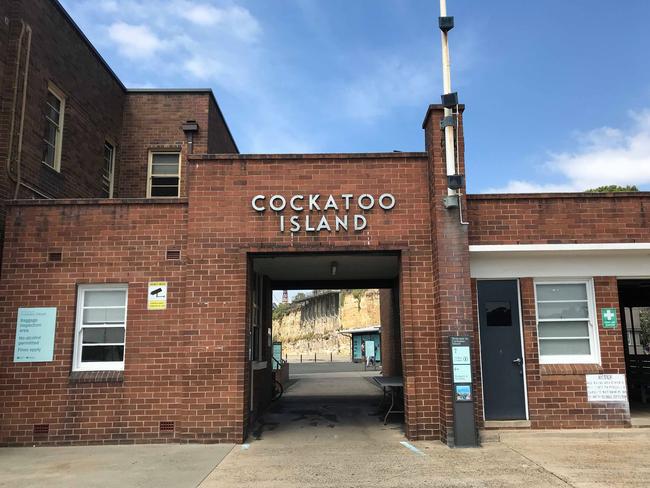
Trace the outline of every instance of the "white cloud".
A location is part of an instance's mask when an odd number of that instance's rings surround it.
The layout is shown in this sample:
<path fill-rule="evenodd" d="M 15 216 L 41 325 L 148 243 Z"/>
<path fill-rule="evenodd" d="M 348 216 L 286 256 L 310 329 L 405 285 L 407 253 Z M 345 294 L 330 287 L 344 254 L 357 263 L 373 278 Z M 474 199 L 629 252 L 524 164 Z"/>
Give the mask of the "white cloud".
<path fill-rule="evenodd" d="M 509 181 L 504 187 L 487 189 L 488 193 L 579 191 L 606 185 L 635 185 L 639 187 L 650 185 L 650 110 L 630 113 L 632 124 L 627 130 L 607 126 L 576 134 L 576 150 L 549 154 L 549 159 L 539 168 L 551 175 L 557 175 L 562 180 L 558 183 L 541 183 L 533 181 L 517 180 Z"/>
<path fill-rule="evenodd" d="M 109 38 L 116 43 L 120 53 L 126 57 L 132 59 L 139 59 L 148 58 L 164 47 L 164 42 L 146 25 L 142 24 L 136 25 L 123 22 L 117 22 L 110 25 L 108 29 Z"/>
<path fill-rule="evenodd" d="M 224 32 L 228 33 L 241 40 L 247 42 L 253 42 L 257 40 L 261 31 L 260 25 L 256 18 L 245 8 L 235 5 L 223 8 L 219 8 L 209 4 L 202 4 L 190 2 L 181 2 L 177 4 L 178 13 L 184 18 L 195 24 L 202 26 L 215 26 Z"/>
<path fill-rule="evenodd" d="M 207 58 L 203 56 L 194 56 L 184 63 L 185 69 L 195 78 L 201 80 L 217 79 L 224 74 L 224 65 L 218 61 L 219 60 Z"/>
<path fill-rule="evenodd" d="M 98 3 L 98 5 L 100 9 L 110 13 L 119 11 L 118 10 L 118 5 L 116 1 L 114 0 L 103 0 Z"/>
<path fill-rule="evenodd" d="M 340 88 L 340 96 L 338 100 L 346 115 L 354 119 L 359 119 L 370 121 L 389 113 L 397 107 L 402 106 L 424 105 L 423 100 L 430 98 L 430 94 L 435 92 L 435 78 L 431 76 L 429 67 L 384 53 L 374 56 L 368 67 L 357 66 L 357 73 L 364 73 L 352 79 L 342 80 L 344 84 Z"/>

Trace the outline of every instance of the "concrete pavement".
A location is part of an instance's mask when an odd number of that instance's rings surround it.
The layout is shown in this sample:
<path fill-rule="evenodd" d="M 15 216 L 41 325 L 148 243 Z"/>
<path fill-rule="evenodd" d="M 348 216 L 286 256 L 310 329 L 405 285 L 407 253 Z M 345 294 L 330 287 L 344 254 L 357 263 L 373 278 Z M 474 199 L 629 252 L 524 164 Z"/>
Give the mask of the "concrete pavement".
<path fill-rule="evenodd" d="M 237 446 L 200 486 L 204 488 L 254 487 L 259 488 L 355 488 L 369 486 L 374 488 L 397 487 L 403 488 L 440 486 L 447 487 L 647 487 L 650 476 L 650 431 L 611 438 L 605 435 L 503 436 L 501 442 L 486 443 L 481 449 L 451 449 L 438 442 L 405 442 L 399 417 L 385 427 L 375 413 L 380 397 L 380 391 L 359 373 L 326 373 L 322 374 L 300 374 L 281 400 L 273 406 L 255 430 L 247 445 Z"/>
<path fill-rule="evenodd" d="M 128 488 L 132 487 L 217 488 L 303 488 L 474 487 L 575 487 L 583 488 L 647 487 L 650 476 L 650 429 L 532 433 L 526 432 L 491 434 L 491 438 L 500 442 L 487 442 L 481 449 L 451 449 L 438 442 L 405 442 L 400 415 L 385 427 L 376 412 L 381 393 L 368 377 L 373 374 L 336 369 L 333 373 L 303 372 L 296 377 L 283 398 L 273 405 L 253 431 L 246 445 L 161 445 L 12 448 L 0 449 L 0 487 Z"/>
<path fill-rule="evenodd" d="M 195 488 L 231 450 L 234 445 L 196 445 L 166 444 L 159 445 L 88 446 L 70 447 L 0 448 L 0 487 L 6 488 L 114 488 L 148 487 L 165 488 Z"/>

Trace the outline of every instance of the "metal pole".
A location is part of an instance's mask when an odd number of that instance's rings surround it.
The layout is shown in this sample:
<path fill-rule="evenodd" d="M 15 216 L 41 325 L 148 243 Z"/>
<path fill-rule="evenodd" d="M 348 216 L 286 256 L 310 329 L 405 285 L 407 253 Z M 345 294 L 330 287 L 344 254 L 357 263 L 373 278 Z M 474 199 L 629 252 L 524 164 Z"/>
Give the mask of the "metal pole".
<path fill-rule="evenodd" d="M 444 94 L 448 94 L 452 92 L 451 81 L 451 67 L 448 40 L 448 33 L 441 30 L 442 58 L 443 82 L 443 88 Z M 456 174 L 455 161 L 454 127 L 449 125 L 445 127 L 446 172 L 448 176 Z M 440 17 L 447 17 L 446 0 L 440 0 Z M 444 108 L 444 117 L 452 116 L 453 112 L 451 108 Z M 453 196 L 456 192 L 448 188 L 448 194 Z"/>
<path fill-rule="evenodd" d="M 300 363 L 304 362 L 303 361 L 303 358 L 301 353 L 300 355 Z"/>
<path fill-rule="evenodd" d="M 317 361 L 316 356 L 316 351 L 314 354 L 314 363 L 318 362 Z"/>

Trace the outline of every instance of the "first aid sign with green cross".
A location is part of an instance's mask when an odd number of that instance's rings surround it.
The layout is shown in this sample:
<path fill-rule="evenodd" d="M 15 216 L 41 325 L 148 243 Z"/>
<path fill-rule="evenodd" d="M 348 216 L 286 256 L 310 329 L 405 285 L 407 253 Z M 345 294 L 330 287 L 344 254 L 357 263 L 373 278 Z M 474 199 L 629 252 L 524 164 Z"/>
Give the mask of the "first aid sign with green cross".
<path fill-rule="evenodd" d="M 601 311 L 603 328 L 611 328 L 613 329 L 617 327 L 617 314 L 616 308 L 602 308 Z"/>

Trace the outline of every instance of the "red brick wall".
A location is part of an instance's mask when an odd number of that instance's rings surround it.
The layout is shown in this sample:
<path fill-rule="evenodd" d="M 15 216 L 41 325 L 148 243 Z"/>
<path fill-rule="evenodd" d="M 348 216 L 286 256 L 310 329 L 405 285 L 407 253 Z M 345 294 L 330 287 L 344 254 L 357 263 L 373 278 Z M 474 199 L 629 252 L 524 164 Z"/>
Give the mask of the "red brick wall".
<path fill-rule="evenodd" d="M 181 196 L 187 196 L 187 162 L 188 149 L 185 134 L 182 129 L 182 124 L 188 120 L 195 120 L 199 125 L 199 131 L 193 137 L 193 154 L 205 154 L 209 152 L 218 152 L 229 153 L 236 152 L 236 147 L 209 91 L 193 92 L 139 92 L 129 91 L 125 103 L 121 150 L 117 177 L 118 184 L 117 196 L 125 198 L 146 198 L 149 152 L 153 150 L 181 150 Z"/>
<path fill-rule="evenodd" d="M 478 305 L 477 280 L 471 279 L 472 309 L 474 328 L 474 340 L 472 343 L 471 353 L 474 359 L 473 383 L 474 395 L 474 413 L 477 425 L 480 428 L 484 426 L 483 404 L 483 393 L 481 371 L 481 362 L 480 343 L 478 317 Z"/>
<path fill-rule="evenodd" d="M 53 1 L 12 0 L 10 3 L 13 9 L 10 22 L 11 40 L 4 55 L 8 65 L 1 80 L 2 116 L 8 121 L 13 94 L 18 37 L 22 20 L 32 28 L 32 34 L 22 151 L 21 178 L 26 183 L 53 197 L 100 197 L 102 191 L 101 182 L 104 141 L 109 138 L 119 145 L 124 97 L 123 88 L 97 57 Z M 57 172 L 42 163 L 46 104 L 48 81 L 53 82 L 66 96 L 63 131 L 61 173 Z M 32 198 L 37 195 L 26 188 L 21 191 L 21 196 Z M 2 132 L 0 139 L 4 140 L 8 132 Z M 26 37 L 22 56 L 26 56 Z M 22 73 L 18 84 L 22 86 Z M 0 130 L 9 131 L 7 125 Z M 5 156 L 6 148 L 2 147 Z"/>
<path fill-rule="evenodd" d="M 26 186 L 22 187 L 18 195 L 23 198 L 62 197 L 100 197 L 102 191 L 101 182 L 104 142 L 107 137 L 119 144 L 124 93 L 121 86 L 69 22 L 55 2 L 44 0 L 12 0 L 0 2 L 0 107 L 0 161 L 6 161 L 9 149 L 11 118 L 16 80 L 16 61 L 20 60 L 17 91 L 15 95 L 14 132 L 12 143 L 12 176 L 16 180 L 18 153 L 18 138 L 21 114 L 25 113 L 20 156 L 20 179 Z M 42 163 L 46 102 L 49 80 L 66 94 L 62 148 L 61 173 L 57 172 Z M 26 76 L 26 63 L 28 51 L 28 33 L 24 34 L 20 54 L 17 48 L 22 22 L 32 29 L 25 111 L 22 110 L 23 81 Z M 0 172 L 0 199 L 13 198 L 15 186 L 4 170 Z M 0 207 L 0 246 L 4 229 L 5 207 Z"/>
<path fill-rule="evenodd" d="M 520 280 L 527 378 L 529 411 L 532 428 L 576 428 L 621 427 L 629 425 L 629 410 L 627 405 L 587 402 L 585 374 L 625 374 L 625 366 L 622 334 L 619 326 L 615 329 L 603 329 L 600 317 L 600 308 L 607 307 L 618 308 L 618 294 L 616 277 L 594 277 L 596 308 L 602 365 L 539 365 L 533 279 L 527 278 Z"/>
<path fill-rule="evenodd" d="M 207 152 L 211 154 L 230 153 L 237 153 L 239 152 L 233 137 L 229 129 L 220 109 L 212 96 L 209 106 L 208 150 Z"/>
<path fill-rule="evenodd" d="M 474 244 L 584 243 L 607 242 L 648 242 L 650 238 L 650 192 L 618 194 L 541 194 L 519 195 L 468 195 L 468 213 L 470 222 L 469 243 Z"/>
<path fill-rule="evenodd" d="M 0 157 L 0 161 L 6 161 L 8 147 L 9 119 L 9 113 L 11 105 L 11 99 L 7 97 L 8 92 L 6 88 L 7 81 L 11 79 L 11 87 L 13 87 L 13 81 L 10 74 L 14 71 L 11 67 L 11 63 L 15 55 L 17 49 L 16 42 L 16 29 L 20 29 L 17 25 L 7 24 L 3 21 L 0 24 L 0 46 L 4 46 L 0 51 Z M 0 171 L 0 197 L 5 198 L 9 191 L 6 171 Z M 14 17 L 9 8 L 14 4 L 10 2 L 2 2 L 0 5 L 0 19 L 9 18 Z M 4 209 L 0 209 L 0 218 L 0 222 L 4 222 Z"/>
<path fill-rule="evenodd" d="M 424 154 L 402 154 L 382 155 L 224 156 L 211 160 L 191 159 L 189 175 L 189 218 L 187 287 L 205 305 L 187 310 L 187 319 L 218 336 L 217 344 L 224 344 L 240 372 L 231 386 L 242 399 L 247 398 L 248 379 L 243 375 L 247 370 L 247 345 L 245 339 L 247 254 L 257 252 L 359 251 L 402 250 L 402 268 L 400 290 L 403 331 L 402 357 L 412 365 L 405 369 L 407 380 L 407 413 L 411 437 L 439 437 L 439 417 L 436 393 L 438 373 L 435 353 L 437 346 L 434 334 L 431 231 L 429 213 L 428 167 Z M 262 215 L 251 209 L 250 200 L 256 193 L 293 195 L 298 190 L 303 194 L 380 193 L 391 191 L 397 199 L 397 206 L 389 212 L 376 208 L 366 213 L 369 228 L 361 232 L 283 234 L 278 231 L 278 217 L 268 210 Z M 247 414 L 247 401 L 239 403 L 242 414 Z M 206 309 L 216 311 L 219 318 L 206 314 Z M 217 287 L 206 287 L 206 283 L 219 283 Z"/>
<path fill-rule="evenodd" d="M 0 406 L 0 444 L 33 444 L 33 424 L 50 424 L 50 435 L 43 442 L 60 443 L 132 442 L 240 438 L 228 436 L 227 404 L 234 400 L 224 395 L 211 395 L 208 400 L 200 385 L 206 372 L 221 371 L 222 363 L 205 352 L 212 339 L 192 322 L 182 320 L 183 304 L 192 291 L 185 288 L 182 270 L 185 258 L 187 204 L 181 203 L 124 203 L 95 200 L 87 203 L 17 205 L 9 207 L 7 232 L 0 297 L 0 388 L 3 393 Z M 84 283 L 125 283 L 129 284 L 124 382 L 99 381 L 75 384 L 70 378 L 75 324 L 76 286 Z M 57 322 L 53 362 L 43 363 L 13 363 L 16 316 L 18 307 L 57 307 Z M 146 311 L 147 282 L 151 280 L 169 282 L 168 308 L 164 311 Z M 205 419 L 205 412 L 196 408 L 198 402 L 203 409 L 216 409 L 223 420 L 217 428 Z M 159 421 L 175 421 L 178 427 L 174 433 L 159 433 Z M 183 261 L 167 261 L 165 256 L 167 248 L 180 249 Z M 47 262 L 50 249 L 62 252 L 62 262 Z M 228 381 L 228 376 L 222 374 L 218 386 Z M 191 412 L 194 422 L 184 422 Z"/>
<path fill-rule="evenodd" d="M 383 376 L 402 376 L 401 337 L 399 311 L 399 298 L 396 289 L 380 289 L 380 312 L 381 334 L 381 370 Z"/>
<path fill-rule="evenodd" d="M 626 404 L 588 403 L 586 389 L 586 374 L 625 374 L 625 366 L 622 333 L 620 327 L 613 329 L 603 329 L 600 317 L 601 308 L 618 308 L 618 293 L 616 277 L 594 277 L 597 322 L 602 364 L 540 364 L 539 359 L 534 282 L 533 278 L 523 278 L 519 280 L 521 299 L 523 334 L 529 416 L 532 429 L 587 428 L 608 428 L 629 426 L 629 410 Z M 484 425 L 481 386 L 478 382 L 476 387 L 475 412 L 480 426 Z M 476 280 L 472 280 L 472 287 L 474 298 L 474 320 L 478 337 L 478 323 L 476 301 Z M 475 341 L 474 351 L 475 357 L 480 358 L 479 343 Z"/>
<path fill-rule="evenodd" d="M 428 403 L 439 403 L 441 407 L 441 437 L 445 441 L 453 445 L 453 415 L 451 366 L 449 354 L 449 336 L 468 336 L 473 339 L 474 335 L 468 244 L 468 227 L 461 223 L 461 216 L 458 209 L 445 209 L 443 203 L 443 196 L 447 195 L 446 166 L 444 160 L 444 134 L 440 129 L 440 121 L 443 115 L 442 108 L 438 106 L 431 106 L 425 120 L 425 137 L 428 156 L 431 187 L 431 214 L 435 255 L 433 263 L 433 275 L 435 314 L 435 327 L 428 331 L 430 335 L 437 338 L 437 351 L 427 350 L 422 357 L 438 364 L 438 372 L 430 371 L 428 385 L 417 389 L 418 400 Z M 464 141 L 462 125 L 462 115 L 459 115 L 458 145 L 459 174 L 464 174 Z M 478 365 L 475 360 L 472 366 L 473 377 L 477 378 Z M 426 431 L 424 438 L 435 438 L 435 434 Z M 419 420 L 419 423 L 430 422 L 434 419 Z M 463 208 L 465 204 L 463 196 Z"/>

